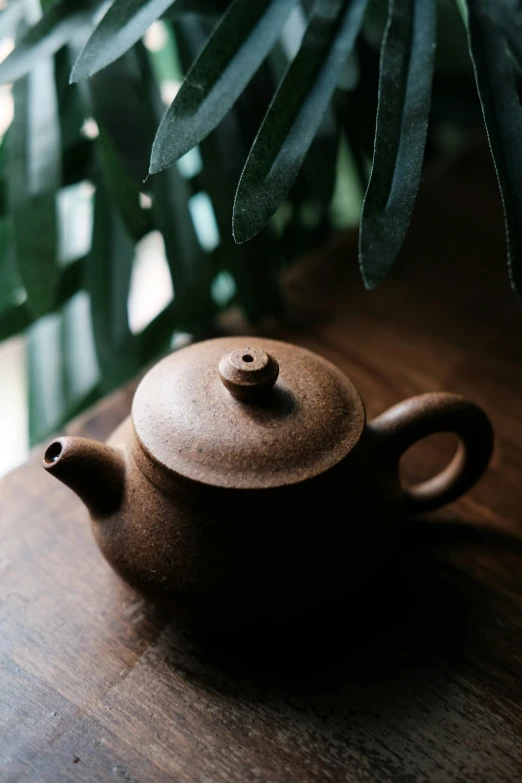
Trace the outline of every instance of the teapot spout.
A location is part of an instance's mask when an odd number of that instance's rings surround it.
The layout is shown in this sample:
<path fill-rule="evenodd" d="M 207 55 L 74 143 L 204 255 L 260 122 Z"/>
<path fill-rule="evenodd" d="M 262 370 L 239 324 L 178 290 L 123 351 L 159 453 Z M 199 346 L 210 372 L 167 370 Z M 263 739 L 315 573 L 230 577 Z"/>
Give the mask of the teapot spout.
<path fill-rule="evenodd" d="M 43 461 L 43 467 L 75 492 L 85 504 L 94 519 L 99 519 L 114 513 L 121 503 L 125 479 L 125 462 L 121 452 L 100 442 L 80 437 L 62 437 L 53 441 L 46 449 Z"/>

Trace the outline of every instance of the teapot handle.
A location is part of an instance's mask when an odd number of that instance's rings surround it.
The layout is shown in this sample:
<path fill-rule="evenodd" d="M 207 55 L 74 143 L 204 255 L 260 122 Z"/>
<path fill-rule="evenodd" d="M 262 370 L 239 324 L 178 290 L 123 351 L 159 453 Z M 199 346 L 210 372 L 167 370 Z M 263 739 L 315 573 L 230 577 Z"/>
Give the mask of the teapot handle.
<path fill-rule="evenodd" d="M 480 407 L 458 395 L 446 393 L 428 393 L 408 399 L 394 406 L 370 422 L 368 427 L 380 440 L 385 451 L 393 459 L 398 461 L 404 452 L 418 440 L 438 432 L 454 432 L 460 440 L 456 454 L 449 465 L 433 478 L 410 487 L 403 487 L 402 491 L 407 510 L 411 512 L 422 512 L 436 509 L 456 499 L 468 490 L 480 477 L 488 465 L 493 447 L 493 431 L 489 418 Z"/>

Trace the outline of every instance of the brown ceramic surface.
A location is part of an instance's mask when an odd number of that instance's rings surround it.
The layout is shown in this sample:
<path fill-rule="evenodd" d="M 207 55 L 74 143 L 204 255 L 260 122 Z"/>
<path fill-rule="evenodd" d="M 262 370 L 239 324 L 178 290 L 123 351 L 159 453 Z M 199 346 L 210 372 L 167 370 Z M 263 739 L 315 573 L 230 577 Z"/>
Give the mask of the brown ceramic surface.
<path fill-rule="evenodd" d="M 241 348 L 236 348 L 223 356 L 219 364 L 219 372 L 222 383 L 233 397 L 244 402 L 250 402 L 266 400 L 269 392 L 274 386 L 279 374 L 279 364 L 275 358 L 261 349 L 248 346 Z"/>
<path fill-rule="evenodd" d="M 490 421 L 480 408 L 456 395 L 438 393 L 421 395 L 398 404 L 365 426 L 364 406 L 354 385 L 330 363 L 307 350 L 271 340 L 226 338 L 197 344 L 167 357 L 149 372 L 136 391 L 131 416 L 104 445 L 83 439 L 62 437 L 47 448 L 43 467 L 74 489 L 90 509 L 94 534 L 104 555 L 118 573 L 141 593 L 167 604 L 171 610 L 196 622 L 232 625 L 284 624 L 329 610 L 366 585 L 388 555 L 405 512 L 434 509 L 461 495 L 479 478 L 489 462 L 493 439 Z M 456 432 L 461 445 L 451 464 L 437 476 L 421 485 L 405 488 L 399 483 L 399 458 L 416 440 L 439 431 Z"/>
<path fill-rule="evenodd" d="M 274 487 L 296 483 L 324 472 L 343 459 L 359 440 L 365 424 L 364 406 L 356 389 L 346 376 L 324 359 L 304 349 L 273 340 L 254 338 L 221 338 L 192 345 L 163 359 L 148 373 L 137 389 L 132 408 L 135 431 L 142 447 L 152 461 L 181 476 L 209 485 L 241 489 Z M 247 386 L 259 389 L 256 380 L 258 366 L 261 371 L 268 369 L 268 384 L 265 375 L 261 376 L 261 395 L 251 401 L 237 398 L 223 383 L 223 370 L 228 373 L 227 383 L 239 388 L 241 373 L 255 377 Z M 257 357 L 255 362 L 242 361 L 242 356 Z M 279 375 L 271 368 L 275 361 L 279 367 Z"/>

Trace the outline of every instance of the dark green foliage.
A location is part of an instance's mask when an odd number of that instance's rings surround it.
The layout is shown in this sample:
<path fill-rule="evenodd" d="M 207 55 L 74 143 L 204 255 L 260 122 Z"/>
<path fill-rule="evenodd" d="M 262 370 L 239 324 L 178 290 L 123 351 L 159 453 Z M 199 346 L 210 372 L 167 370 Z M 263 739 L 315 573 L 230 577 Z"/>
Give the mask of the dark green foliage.
<path fill-rule="evenodd" d="M 14 82 L 15 121 L 0 145 L 0 340 L 30 327 L 30 382 L 44 387 L 44 368 L 61 356 L 60 390 L 48 399 L 61 400 L 52 416 L 31 387 L 31 430 L 36 438 L 169 347 L 174 330 L 189 331 L 198 336 L 209 333 L 221 308 L 238 304 L 252 322 L 284 311 L 277 275 L 283 265 L 325 238 L 343 214 L 361 208 L 360 193 L 367 187 L 360 232 L 360 264 L 365 283 L 371 288 L 386 277 L 401 249 L 413 211 L 425 154 L 436 155 L 449 122 L 468 133 L 478 117 L 478 101 L 470 99 L 473 69 L 462 53 L 461 22 L 453 0 L 113 0 L 101 18 L 102 0 L 11 0 L 0 14 L 0 38 L 17 35 L 16 49 L 0 64 L 0 82 Z M 518 90 L 522 67 L 522 3 L 518 0 L 457 0 L 466 25 L 478 90 L 505 208 L 510 276 L 519 298 L 522 290 L 522 112 Z M 127 301 L 137 243 L 151 231 L 161 232 L 176 298 L 137 335 L 128 328 Z M 92 192 L 95 219 L 89 248 L 64 258 L 63 237 L 68 225 L 60 206 L 68 190 L 85 182 Z M 139 41 L 151 23 L 161 18 L 167 45 L 155 55 Z M 213 212 L 214 238 L 209 245 L 196 225 L 194 198 Z M 168 109 L 160 97 L 163 80 L 183 82 Z M 198 164 L 189 173 L 184 155 L 197 146 Z M 75 344 L 90 358 L 79 368 Z M 441 21 L 436 52 L 436 4 Z M 42 345 L 51 352 L 44 362 Z"/>
<path fill-rule="evenodd" d="M 71 76 L 72 82 L 91 77 L 99 71 L 115 61 L 132 47 L 142 36 L 150 25 L 157 19 L 172 5 L 175 0 L 115 0 L 89 39 L 73 69 Z"/>
<path fill-rule="evenodd" d="M 476 14 L 481 15 L 483 24 L 489 24 L 491 21 L 497 26 L 520 70 L 522 70 L 522 7 L 521 0 L 486 0 L 480 5 L 469 6 L 474 19 Z M 470 41 L 470 49 L 473 53 L 473 45 Z M 469 28 L 471 32 L 472 23 L 470 19 Z"/>
<path fill-rule="evenodd" d="M 73 37 L 80 27 L 87 23 L 93 10 L 98 6 L 101 2 L 86 2 L 86 0 L 58 0 L 41 19 L 34 24 L 24 37 L 19 40 L 15 50 L 0 66 L 0 83 L 7 83 L 15 80 L 27 74 L 44 58 L 54 54 Z M 11 6 L 20 8 L 23 4 L 18 0 L 11 0 L 10 6 L 3 13 L 11 12 Z M 23 17 L 22 11 L 18 18 Z M 6 28 L 5 35 L 9 34 Z"/>
<path fill-rule="evenodd" d="M 60 275 L 58 249 L 57 193 L 61 180 L 61 150 L 60 127 L 54 79 L 54 62 L 46 59 L 39 67 L 16 83 L 13 90 L 14 94 L 15 115 L 8 139 L 6 174 L 9 185 L 9 209 L 14 230 L 14 244 L 18 271 L 27 296 L 28 306 L 35 316 L 43 315 L 54 306 Z"/>
<path fill-rule="evenodd" d="M 506 18 L 499 16 L 499 12 L 489 0 L 468 0 L 468 33 L 475 74 L 490 146 L 497 174 L 505 216 L 508 251 L 508 261 L 511 284 L 520 302 L 522 299 L 522 108 L 518 96 L 514 72 L 502 33 L 509 28 Z M 504 14 L 513 5 L 512 1 L 498 0 L 499 4 L 504 6 Z M 501 29 L 494 24 L 500 17 L 504 22 Z M 515 38 L 520 53 L 521 41 Z M 518 30 L 522 30 L 519 21 Z"/>
<path fill-rule="evenodd" d="M 182 86 L 160 125 L 152 151 L 150 173 L 154 174 L 169 166 L 206 137 L 218 124 L 228 112 L 272 48 L 289 13 L 296 0 L 234 0 L 210 38 L 209 42 L 190 69 Z"/>
<path fill-rule="evenodd" d="M 238 242 L 244 242 L 259 232 L 273 215 L 288 193 L 299 171 L 338 81 L 342 69 L 351 53 L 362 23 L 367 0 L 317 0 L 313 7 L 300 49 L 280 84 L 253 145 L 242 173 L 234 204 L 233 227 L 234 238 Z"/>
<path fill-rule="evenodd" d="M 127 322 L 127 305 L 134 251 L 134 245 L 121 217 L 111 203 L 104 182 L 99 182 L 96 188 L 92 245 L 86 270 L 86 287 L 90 297 L 93 330 L 104 388 L 111 389 L 139 371 L 140 364 L 138 352 Z"/>
<path fill-rule="evenodd" d="M 435 53 L 435 0 L 391 0 L 388 22 L 382 43 L 374 155 L 371 175 L 364 200 L 361 220 L 359 249 L 361 270 L 366 287 L 373 288 L 388 274 L 400 250 L 410 221 L 421 176 L 428 126 Z"/>

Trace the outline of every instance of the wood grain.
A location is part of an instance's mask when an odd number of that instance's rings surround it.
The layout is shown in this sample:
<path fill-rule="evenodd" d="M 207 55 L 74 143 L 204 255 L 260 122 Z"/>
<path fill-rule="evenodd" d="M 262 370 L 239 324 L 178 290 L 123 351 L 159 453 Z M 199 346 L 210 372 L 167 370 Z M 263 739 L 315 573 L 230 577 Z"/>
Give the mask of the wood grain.
<path fill-rule="evenodd" d="M 522 774 L 522 363 L 521 316 L 508 289 L 500 209 L 490 167 L 474 154 L 460 162 L 444 179 L 425 184 L 409 240 L 394 278 L 371 295 L 363 291 L 356 270 L 355 240 L 346 236 L 287 276 L 291 315 L 287 324 L 264 332 L 309 347 L 338 364 L 360 388 L 371 417 L 408 395 L 439 389 L 462 393 L 483 406 L 491 416 L 497 437 L 492 466 L 477 487 L 458 503 L 431 517 L 405 521 L 402 537 L 378 583 L 343 616 L 323 627 L 268 638 L 215 636 L 206 639 L 174 626 L 118 580 L 95 547 L 82 506 L 67 489 L 45 475 L 39 464 L 40 452 L 0 484 L 0 782 L 137 781 L 308 783 L 314 781 L 458 781 L 519 782 Z M 72 428 L 84 434 L 104 439 L 129 410 L 131 386 L 104 401 Z M 405 461 L 405 480 L 425 478 L 446 462 L 455 443 L 440 435 L 421 444 Z"/>

